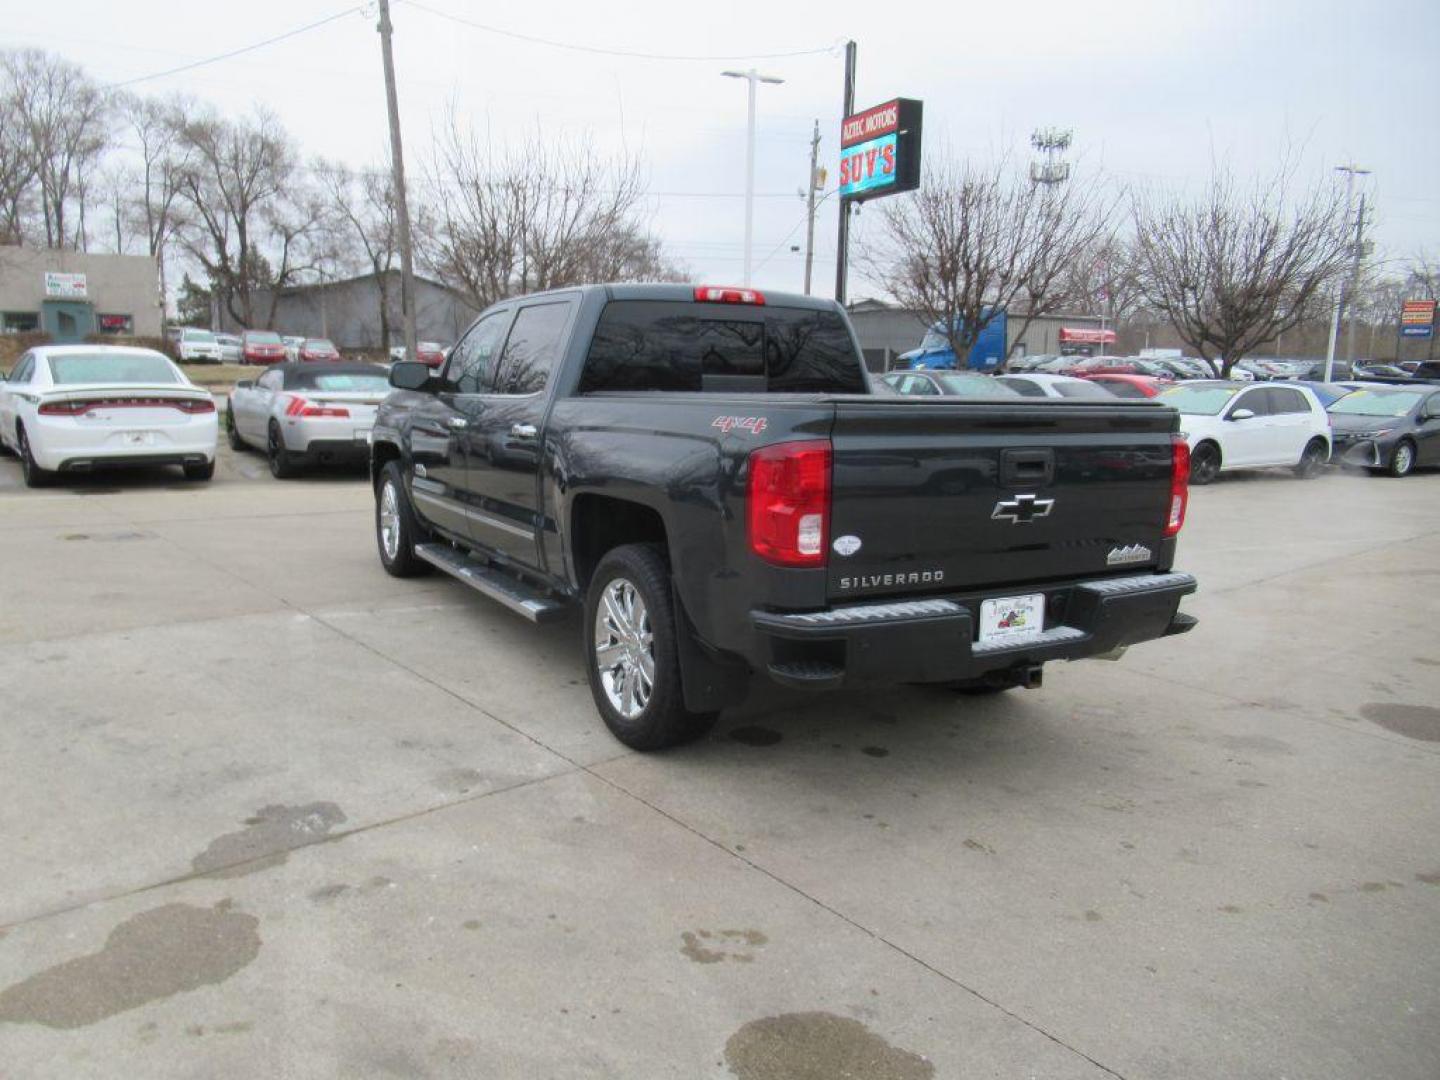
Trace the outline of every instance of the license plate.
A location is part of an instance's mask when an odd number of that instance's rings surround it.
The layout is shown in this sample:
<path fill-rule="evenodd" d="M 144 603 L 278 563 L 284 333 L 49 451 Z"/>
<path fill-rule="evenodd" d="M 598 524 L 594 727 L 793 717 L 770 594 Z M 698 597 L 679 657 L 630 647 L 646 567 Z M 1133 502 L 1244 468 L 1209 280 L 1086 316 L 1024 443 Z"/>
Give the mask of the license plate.
<path fill-rule="evenodd" d="M 982 600 L 980 611 L 979 638 L 980 642 L 1001 641 L 1022 641 L 1036 636 L 1043 632 L 1045 595 L 1042 593 Z"/>

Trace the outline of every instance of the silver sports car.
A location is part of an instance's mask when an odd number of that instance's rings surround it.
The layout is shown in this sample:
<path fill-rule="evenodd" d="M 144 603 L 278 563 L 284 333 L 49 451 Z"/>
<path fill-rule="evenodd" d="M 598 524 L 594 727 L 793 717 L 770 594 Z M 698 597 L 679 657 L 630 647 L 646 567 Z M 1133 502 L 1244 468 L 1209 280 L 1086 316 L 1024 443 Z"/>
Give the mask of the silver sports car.
<path fill-rule="evenodd" d="M 377 406 L 390 391 L 386 369 L 380 365 L 333 363 L 285 363 L 272 366 L 256 379 L 239 381 L 228 400 L 227 419 L 230 446 L 237 451 L 252 447 L 265 450 L 272 475 L 284 479 L 295 475 L 302 466 L 331 463 L 358 463 L 368 460 L 370 434 Z"/>

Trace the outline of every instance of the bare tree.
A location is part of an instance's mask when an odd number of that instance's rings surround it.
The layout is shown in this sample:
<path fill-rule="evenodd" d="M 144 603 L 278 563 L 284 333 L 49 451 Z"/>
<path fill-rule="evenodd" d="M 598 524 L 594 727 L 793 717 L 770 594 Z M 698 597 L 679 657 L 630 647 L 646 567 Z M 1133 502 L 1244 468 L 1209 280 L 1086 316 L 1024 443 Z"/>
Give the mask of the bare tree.
<path fill-rule="evenodd" d="M 67 223 L 68 210 L 78 201 L 79 217 L 83 223 L 85 191 L 89 177 L 108 145 L 106 95 L 78 65 L 49 53 L 31 49 L 0 53 L 7 93 L 14 93 L 14 112 L 27 134 L 40 195 L 47 247 L 84 246 L 84 224 L 76 223 L 73 233 Z"/>
<path fill-rule="evenodd" d="M 28 220 L 33 212 L 32 184 L 36 175 L 36 165 L 28 132 L 20 105 L 20 91 L 13 81 L 12 69 L 8 62 L 0 62 L 0 243 L 19 244 L 24 239 Z"/>
<path fill-rule="evenodd" d="M 1406 298 L 1413 299 L 1440 299 L 1440 264 L 1426 251 L 1422 249 L 1411 258 L 1407 269 L 1405 282 Z"/>
<path fill-rule="evenodd" d="M 156 99 L 125 95 L 117 99 L 117 107 L 126 122 L 135 159 L 133 168 L 128 170 L 124 207 L 125 227 L 132 234 L 139 234 L 144 251 L 157 259 L 161 296 L 166 292 L 166 255 L 183 216 L 181 196 L 183 183 L 191 168 L 193 151 L 184 137 L 187 116 L 195 107 L 184 98 Z"/>
<path fill-rule="evenodd" d="M 989 164 L 959 163 L 946 159 L 928 166 L 920 188 L 910 197 L 892 200 L 882 213 L 886 232 L 880 243 L 867 245 L 863 252 L 872 274 L 895 300 L 944 332 L 957 358 L 966 356 L 985 328 L 1003 313 L 1018 322 L 1013 332 L 1021 337 L 1035 318 L 1060 311 L 1072 299 L 1073 273 L 1083 254 L 1098 249 L 1109 233 L 1117 202 L 1096 180 L 1072 179 L 1061 185 L 1035 184 L 1021 174 L 1007 158 Z"/>
<path fill-rule="evenodd" d="M 1136 245 L 1132 240 L 1118 235 L 1110 235 L 1102 238 L 1095 248 L 1082 251 L 1067 270 L 1061 291 L 1068 301 L 1086 313 L 1098 314 L 1115 327 L 1138 313 L 1146 305 Z"/>
<path fill-rule="evenodd" d="M 1243 189 L 1227 171 L 1216 171 L 1204 193 L 1195 201 L 1165 194 L 1137 197 L 1132 208 L 1146 300 L 1169 319 L 1181 339 L 1207 361 L 1219 361 L 1221 374 L 1228 376 L 1234 364 L 1252 350 L 1316 316 L 1330 302 L 1330 287 L 1345 269 L 1350 249 L 1345 199 L 1340 186 L 1326 183 L 1295 195 L 1291 169 L 1283 166 L 1274 177 Z"/>
<path fill-rule="evenodd" d="M 232 122 L 208 113 L 186 121 L 181 140 L 191 159 L 180 180 L 180 192 L 193 219 L 184 231 L 183 247 L 201 264 L 233 321 L 249 328 L 273 322 L 277 292 L 309 269 L 307 241 L 319 228 L 320 208 L 297 174 L 295 146 L 272 113 L 260 109 L 253 118 Z M 258 310 L 256 293 L 270 290 L 269 310 Z"/>
<path fill-rule="evenodd" d="M 332 257 L 343 266 L 351 253 L 373 282 L 377 292 L 381 345 L 388 348 L 390 343 L 392 316 L 398 319 L 400 313 L 394 310 L 395 294 L 393 273 L 398 259 L 399 241 L 397 207 L 390 171 L 383 167 L 355 172 L 342 165 L 321 162 L 317 170 L 332 232 Z"/>
<path fill-rule="evenodd" d="M 426 174 L 431 194 L 419 216 L 423 261 L 438 276 L 459 286 L 480 308 L 510 295 L 591 281 L 644 276 L 661 268 L 657 241 L 647 235 L 639 216 L 645 191 L 639 159 L 627 156 L 602 161 L 588 144 L 545 142 L 537 135 L 514 151 L 495 150 L 464 128 L 453 110 L 447 126 L 440 134 Z"/>

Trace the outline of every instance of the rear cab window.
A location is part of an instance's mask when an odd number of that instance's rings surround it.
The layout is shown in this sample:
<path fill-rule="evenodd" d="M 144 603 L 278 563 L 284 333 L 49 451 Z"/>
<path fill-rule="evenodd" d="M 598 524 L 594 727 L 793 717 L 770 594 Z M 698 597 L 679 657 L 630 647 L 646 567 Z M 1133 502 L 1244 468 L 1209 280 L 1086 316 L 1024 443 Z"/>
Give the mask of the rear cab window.
<path fill-rule="evenodd" d="M 582 394 L 606 391 L 869 393 L 861 360 L 848 328 L 838 313 L 822 309 L 643 300 L 612 300 L 605 306 L 592 339 L 578 391 Z"/>

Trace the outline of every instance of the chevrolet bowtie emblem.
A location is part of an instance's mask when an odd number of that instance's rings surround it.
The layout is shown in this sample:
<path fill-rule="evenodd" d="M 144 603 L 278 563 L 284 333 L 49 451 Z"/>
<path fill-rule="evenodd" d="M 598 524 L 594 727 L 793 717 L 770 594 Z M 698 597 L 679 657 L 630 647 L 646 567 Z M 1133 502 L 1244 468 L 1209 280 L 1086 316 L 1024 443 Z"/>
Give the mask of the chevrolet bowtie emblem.
<path fill-rule="evenodd" d="M 1001 500 L 997 502 L 991 516 L 995 520 L 1004 520 L 1016 524 L 1029 524 L 1035 520 L 1049 515 L 1056 500 L 1049 498 L 1038 498 L 1032 494 L 1021 494 L 1010 500 Z"/>

